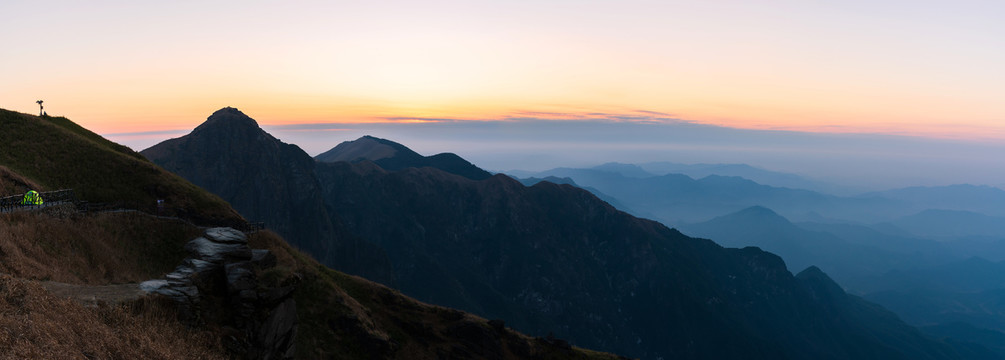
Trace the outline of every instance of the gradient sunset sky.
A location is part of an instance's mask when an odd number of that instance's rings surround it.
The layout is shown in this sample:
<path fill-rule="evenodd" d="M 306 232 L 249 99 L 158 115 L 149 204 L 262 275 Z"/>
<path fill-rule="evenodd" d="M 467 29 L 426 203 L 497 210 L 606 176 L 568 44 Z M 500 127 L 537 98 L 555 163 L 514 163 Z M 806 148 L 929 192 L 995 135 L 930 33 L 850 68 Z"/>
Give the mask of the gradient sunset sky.
<path fill-rule="evenodd" d="M 1005 3 L 996 1 L 336 1 L 5 1 L 0 7 L 2 44 L 0 106 L 35 113 L 35 100 L 44 99 L 51 113 L 65 115 L 100 133 L 189 128 L 223 105 L 239 106 L 264 124 L 376 121 L 394 117 L 500 119 L 528 112 L 557 113 L 571 116 L 652 111 L 695 122 L 750 128 L 901 133 L 1005 139 Z"/>
<path fill-rule="evenodd" d="M 752 129 L 897 134 L 1005 144 L 1005 1 L 515 1 L 5 1 L 0 4 L 0 107 L 37 114 L 36 100 L 43 99 L 49 115 L 63 115 L 100 134 L 144 134 L 165 139 L 199 124 L 216 109 L 234 105 L 264 125 L 448 120 L 600 120 L 646 122 L 677 121 Z"/>

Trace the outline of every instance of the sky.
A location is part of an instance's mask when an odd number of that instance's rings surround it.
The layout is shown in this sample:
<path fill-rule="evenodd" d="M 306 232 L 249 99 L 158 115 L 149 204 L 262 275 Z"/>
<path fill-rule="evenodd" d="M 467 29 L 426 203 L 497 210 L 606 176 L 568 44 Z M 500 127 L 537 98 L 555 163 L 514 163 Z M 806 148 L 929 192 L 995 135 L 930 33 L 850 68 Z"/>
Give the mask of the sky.
<path fill-rule="evenodd" d="M 490 149 L 545 149 L 558 154 L 525 155 L 531 158 L 583 163 L 582 150 L 599 141 L 619 144 L 590 158 L 634 157 L 684 157 L 683 153 L 638 150 L 633 131 L 616 132 L 623 138 L 591 139 L 590 129 L 599 122 L 662 135 L 684 124 L 708 126 L 724 136 L 693 143 L 692 161 L 741 162 L 828 177 L 827 172 L 808 170 L 855 163 L 855 159 L 880 157 L 893 164 L 904 151 L 890 144 L 925 142 L 918 149 L 942 149 L 929 158 L 923 150 L 914 155 L 930 172 L 939 160 L 961 176 L 928 181 L 1005 184 L 991 168 L 1005 166 L 998 158 L 1005 145 L 1005 27 L 1005 1 L 518 1 L 12 1 L 0 2 L 0 108 L 37 114 L 39 98 L 49 114 L 66 116 L 82 126 L 139 150 L 162 140 L 183 135 L 220 107 L 236 106 L 285 141 L 297 143 L 313 155 L 360 133 L 379 132 L 411 139 L 419 151 L 433 152 L 449 145 L 453 152 L 478 154 L 488 168 L 504 169 L 511 164 L 546 167 L 546 162 L 520 162 Z M 868 156 L 841 154 L 783 162 L 794 155 L 825 152 L 811 142 L 778 139 L 816 139 L 809 134 L 841 134 L 833 147 L 859 153 L 861 138 L 877 142 Z M 409 136 L 419 129 L 451 129 L 449 138 Z M 467 142 L 468 130 L 495 128 L 507 131 Z M 565 140 L 530 136 L 544 124 L 560 126 L 553 135 Z M 668 139 L 652 139 L 648 149 L 682 147 Z M 897 177 L 873 171 L 852 168 L 866 176 Z M 918 172 L 898 171 L 908 181 Z M 748 142 L 744 150 L 731 144 Z"/>

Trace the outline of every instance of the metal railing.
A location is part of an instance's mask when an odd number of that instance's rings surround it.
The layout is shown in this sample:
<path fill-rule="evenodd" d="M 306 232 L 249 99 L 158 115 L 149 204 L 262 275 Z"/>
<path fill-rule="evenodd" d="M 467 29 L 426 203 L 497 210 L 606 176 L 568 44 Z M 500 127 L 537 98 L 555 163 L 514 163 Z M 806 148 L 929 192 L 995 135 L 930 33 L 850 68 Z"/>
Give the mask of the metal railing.
<path fill-rule="evenodd" d="M 73 189 L 63 189 L 59 190 L 44 192 L 40 192 L 38 196 L 42 199 L 42 204 L 23 204 L 24 200 L 25 194 L 11 196 L 0 198 L 0 212 L 8 212 L 16 210 L 25 210 L 43 208 L 66 203 L 76 204 L 76 197 Z"/>
<path fill-rule="evenodd" d="M 62 189 L 58 190 L 45 192 L 40 192 L 39 196 L 42 200 L 42 204 L 23 204 L 25 194 L 9 196 L 0 198 L 0 213 L 5 213 L 15 211 L 40 209 L 62 204 L 71 204 L 75 206 L 77 210 L 85 213 L 94 212 L 134 211 L 160 217 L 169 217 L 162 215 L 166 213 L 174 213 L 170 207 L 165 208 L 162 204 L 158 204 L 153 213 L 137 209 L 129 209 L 110 203 L 95 203 L 78 200 L 73 189 Z M 241 231 L 248 232 L 254 232 L 266 229 L 265 222 L 248 222 L 237 226 Z"/>

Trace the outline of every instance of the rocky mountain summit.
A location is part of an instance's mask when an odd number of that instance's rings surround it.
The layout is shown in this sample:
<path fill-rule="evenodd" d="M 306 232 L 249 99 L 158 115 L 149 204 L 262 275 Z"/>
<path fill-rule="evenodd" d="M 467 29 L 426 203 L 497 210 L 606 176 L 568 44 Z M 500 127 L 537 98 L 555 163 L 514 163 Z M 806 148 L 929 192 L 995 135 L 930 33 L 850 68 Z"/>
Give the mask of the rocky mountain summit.
<path fill-rule="evenodd" d="M 269 228 L 283 236 L 296 246 L 307 250 L 324 263 L 331 255 L 333 227 L 327 219 L 325 207 L 320 197 L 320 187 L 313 175 L 314 161 L 297 146 L 284 143 L 262 130 L 254 120 L 234 108 L 227 107 L 214 112 L 206 121 L 184 137 L 168 140 L 145 150 L 140 153 L 167 170 L 177 174 L 221 197 L 228 202 L 246 218 L 252 221 L 264 221 Z"/>

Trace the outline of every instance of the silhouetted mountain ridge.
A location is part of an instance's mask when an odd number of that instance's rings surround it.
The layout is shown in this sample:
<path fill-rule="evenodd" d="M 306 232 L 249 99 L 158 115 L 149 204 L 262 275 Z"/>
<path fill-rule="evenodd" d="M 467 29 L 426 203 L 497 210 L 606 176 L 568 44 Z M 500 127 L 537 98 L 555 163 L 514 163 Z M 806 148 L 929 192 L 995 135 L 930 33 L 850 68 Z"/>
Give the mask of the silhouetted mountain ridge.
<path fill-rule="evenodd" d="M 315 160 L 322 162 L 332 162 L 345 161 L 350 162 L 371 161 L 389 171 L 395 171 L 413 167 L 431 167 L 477 180 L 485 179 L 493 175 L 481 169 L 453 153 L 442 153 L 427 157 L 421 155 L 402 145 L 392 141 L 378 138 L 367 135 L 353 141 L 346 141 L 327 151 L 316 156 Z"/>
<path fill-rule="evenodd" d="M 587 191 L 572 186 L 541 182 L 529 187 L 501 174 L 478 180 L 432 166 L 398 166 L 381 162 L 408 153 L 397 149 L 394 155 L 372 161 L 315 163 L 312 174 L 334 234 L 314 241 L 358 244 L 353 246 L 316 245 L 312 248 L 338 248 L 346 263 L 333 262 L 337 268 L 379 272 L 365 268 L 369 248 L 379 249 L 391 265 L 388 283 L 423 301 L 460 307 L 487 317 L 504 319 L 516 329 L 540 335 L 551 332 L 578 345 L 646 358 L 881 358 L 928 359 L 965 357 L 949 345 L 927 339 L 895 318 L 881 317 L 868 323 L 829 300 L 842 296 L 818 297 L 789 271 L 779 257 L 755 248 L 725 249 L 708 240 L 690 238 L 657 222 L 636 218 L 614 208 Z M 243 159 L 225 153 L 246 148 L 222 143 L 215 151 L 195 152 L 174 151 L 174 155 Z M 299 173 L 298 169 L 277 168 L 257 160 L 235 167 L 260 167 L 260 172 Z M 219 183 L 235 180 L 217 172 L 216 177 L 200 176 Z M 283 193 L 262 185 L 246 191 Z M 693 180 L 685 176 L 666 178 L 694 186 Z M 199 166 L 196 170 L 213 175 L 216 166 Z M 212 165 L 216 160 L 190 160 Z M 736 181 L 713 178 L 708 181 Z"/>
<path fill-rule="evenodd" d="M 281 235 L 293 245 L 310 253 L 322 263 L 331 266 L 337 261 L 344 266 L 357 261 L 367 261 L 369 270 L 365 273 L 375 280 L 386 281 L 389 267 L 380 252 L 373 248 L 365 258 L 354 254 L 350 257 L 347 250 L 363 253 L 365 246 L 356 242 L 349 236 L 336 237 L 338 230 L 331 222 L 321 194 L 321 187 L 314 174 L 315 161 L 297 146 L 284 143 L 261 129 L 255 121 L 237 109 L 228 107 L 215 112 L 188 135 L 165 141 L 141 152 L 148 159 L 223 198 L 245 217 L 253 221 L 264 221 L 267 227 Z"/>

